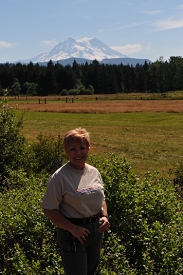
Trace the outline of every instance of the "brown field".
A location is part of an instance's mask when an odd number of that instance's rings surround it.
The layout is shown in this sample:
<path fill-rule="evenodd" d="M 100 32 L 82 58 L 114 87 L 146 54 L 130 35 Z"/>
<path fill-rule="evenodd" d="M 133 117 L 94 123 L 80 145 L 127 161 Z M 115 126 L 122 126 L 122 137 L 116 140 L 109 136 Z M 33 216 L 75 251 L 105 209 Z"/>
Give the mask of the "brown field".
<path fill-rule="evenodd" d="M 33 101 L 16 101 L 16 105 L 12 100 L 9 104 L 19 110 L 25 110 L 45 112 L 49 112 L 72 113 L 113 113 L 136 112 L 183 112 L 183 100 L 173 100 L 169 99 L 169 100 L 165 99 L 159 100 L 135 100 L 108 100 L 102 101 L 98 100 L 92 101 L 80 101 L 74 100 L 74 102 L 56 101 L 46 100 L 46 104 L 43 99 L 40 103 Z"/>

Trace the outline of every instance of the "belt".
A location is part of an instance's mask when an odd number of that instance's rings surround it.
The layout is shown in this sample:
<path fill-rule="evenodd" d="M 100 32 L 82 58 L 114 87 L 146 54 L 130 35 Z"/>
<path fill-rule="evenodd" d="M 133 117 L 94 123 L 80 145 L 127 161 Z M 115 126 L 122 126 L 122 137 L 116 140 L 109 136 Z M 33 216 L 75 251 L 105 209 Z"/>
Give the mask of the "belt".
<path fill-rule="evenodd" d="M 70 218 L 66 217 L 66 219 L 67 219 L 73 223 L 77 225 L 86 224 L 94 224 L 98 219 L 99 221 L 100 216 L 100 213 L 97 214 L 90 217 L 82 218 Z"/>

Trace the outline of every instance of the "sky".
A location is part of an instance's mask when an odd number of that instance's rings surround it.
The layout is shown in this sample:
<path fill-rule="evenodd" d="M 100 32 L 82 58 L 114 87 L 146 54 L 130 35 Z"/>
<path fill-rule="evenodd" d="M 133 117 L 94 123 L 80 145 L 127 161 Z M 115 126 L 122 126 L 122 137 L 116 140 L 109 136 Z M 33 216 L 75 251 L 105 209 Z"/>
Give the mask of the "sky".
<path fill-rule="evenodd" d="M 27 59 L 34 57 L 42 53 L 48 53 L 57 44 L 64 41 L 69 37 L 76 39 L 86 37 L 99 39 L 108 46 L 131 58 L 143 58 L 148 59 L 154 62 L 160 59 L 167 60 L 172 56 L 179 56 L 183 57 L 183 0 L 0 0 L 0 63 L 11 62 Z"/>

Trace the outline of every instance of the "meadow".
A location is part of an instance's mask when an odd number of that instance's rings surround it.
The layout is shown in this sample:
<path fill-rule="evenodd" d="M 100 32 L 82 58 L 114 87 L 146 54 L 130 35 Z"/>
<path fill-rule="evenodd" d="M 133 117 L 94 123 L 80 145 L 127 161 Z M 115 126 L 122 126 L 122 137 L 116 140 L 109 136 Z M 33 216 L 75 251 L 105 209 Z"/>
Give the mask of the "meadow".
<path fill-rule="evenodd" d="M 164 176 L 169 174 L 170 170 L 174 170 L 182 163 L 183 153 L 183 105 L 182 92 L 170 94 L 132 94 L 119 96 L 115 95 L 98 96 L 97 98 L 93 96 L 67 97 L 67 102 L 65 97 L 45 97 L 40 99 L 35 97 L 25 98 L 9 98 L 9 104 L 13 106 L 18 114 L 24 113 L 24 121 L 22 131 L 29 143 L 35 141 L 38 134 L 52 135 L 56 138 L 60 135 L 62 139 L 64 134 L 67 130 L 76 127 L 85 127 L 91 134 L 92 146 L 91 153 L 97 156 L 107 158 L 111 152 L 118 156 L 126 157 L 130 163 L 134 172 L 140 175 L 148 171 L 159 171 Z"/>

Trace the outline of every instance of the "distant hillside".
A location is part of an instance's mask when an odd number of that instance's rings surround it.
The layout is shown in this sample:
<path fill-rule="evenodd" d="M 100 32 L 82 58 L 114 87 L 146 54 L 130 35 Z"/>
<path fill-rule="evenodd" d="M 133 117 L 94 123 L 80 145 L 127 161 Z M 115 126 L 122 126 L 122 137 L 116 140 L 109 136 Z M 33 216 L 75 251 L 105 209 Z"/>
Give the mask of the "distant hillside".
<path fill-rule="evenodd" d="M 112 59 L 104 59 L 101 61 L 98 62 L 101 64 L 118 65 L 122 64 L 125 65 L 136 66 L 136 64 L 143 65 L 144 65 L 145 61 L 149 64 L 150 64 L 153 62 L 148 59 L 144 59 L 126 58 L 114 58 Z M 72 66 L 72 65 L 75 60 L 77 64 L 85 64 L 86 62 L 89 64 L 93 62 L 93 60 L 86 59 L 80 58 L 74 58 L 75 57 L 66 59 L 63 60 L 53 61 L 54 64 L 58 63 L 64 66 L 68 65 Z M 45 66 L 46 66 L 48 62 L 38 62 L 38 64 Z"/>

